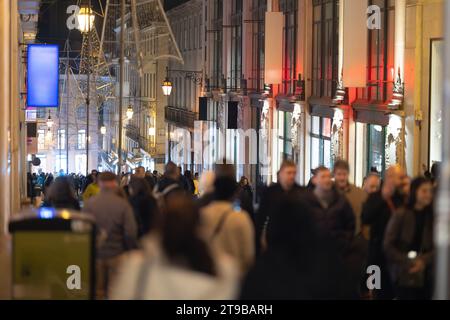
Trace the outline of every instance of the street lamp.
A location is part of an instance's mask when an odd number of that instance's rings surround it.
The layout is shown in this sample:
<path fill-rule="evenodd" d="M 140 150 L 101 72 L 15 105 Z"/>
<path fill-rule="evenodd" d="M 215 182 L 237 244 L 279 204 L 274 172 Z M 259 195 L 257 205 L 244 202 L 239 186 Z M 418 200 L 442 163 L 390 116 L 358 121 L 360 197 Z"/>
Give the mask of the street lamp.
<path fill-rule="evenodd" d="M 163 80 L 162 88 L 164 96 L 170 96 L 172 91 L 173 86 L 172 83 L 169 78 L 168 73 L 168 66 L 166 69 L 166 77 L 164 81 Z"/>
<path fill-rule="evenodd" d="M 172 87 L 172 83 L 166 76 L 166 78 L 163 83 L 162 88 L 164 96 L 170 96 L 172 91 L 173 85 Z"/>
<path fill-rule="evenodd" d="M 80 10 L 77 18 L 78 22 L 78 29 L 83 33 L 87 33 L 92 30 L 94 24 L 95 18 L 95 16 L 91 8 L 87 7 L 82 7 Z"/>
<path fill-rule="evenodd" d="M 52 118 L 51 117 L 50 111 L 49 110 L 49 115 L 46 123 L 49 130 L 53 127 L 54 122 Z"/>
<path fill-rule="evenodd" d="M 133 117 L 134 113 L 132 105 L 129 105 L 128 109 L 127 107 L 126 115 L 128 120 L 131 120 Z"/>
<path fill-rule="evenodd" d="M 106 134 L 106 130 L 107 131 L 105 126 L 102 126 L 100 129 L 101 134 L 104 135 Z"/>

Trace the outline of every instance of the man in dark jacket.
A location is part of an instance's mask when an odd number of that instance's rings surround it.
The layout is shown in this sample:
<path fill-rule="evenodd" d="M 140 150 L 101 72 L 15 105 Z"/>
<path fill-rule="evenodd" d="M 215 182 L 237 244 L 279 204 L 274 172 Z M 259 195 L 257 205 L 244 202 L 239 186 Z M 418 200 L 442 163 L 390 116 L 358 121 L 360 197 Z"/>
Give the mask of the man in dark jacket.
<path fill-rule="evenodd" d="M 241 300 L 267 300 L 286 299 L 309 300 L 352 299 L 351 290 L 348 284 L 345 267 L 329 239 L 321 237 L 317 231 L 316 224 L 311 205 L 302 197 L 297 195 L 291 194 L 285 196 L 283 202 L 279 204 L 277 215 L 272 216 L 271 223 L 271 243 L 267 251 L 263 252 L 255 265 L 244 279 L 241 291 Z"/>
<path fill-rule="evenodd" d="M 256 215 L 256 224 L 255 228 L 257 253 L 259 253 L 260 249 L 265 249 L 260 247 L 262 245 L 270 245 L 270 223 L 271 217 L 279 212 L 280 208 L 285 196 L 303 190 L 295 181 L 297 172 L 296 163 L 287 160 L 282 163 L 278 176 L 278 182 L 265 189 L 262 193 L 258 211 Z"/>
<path fill-rule="evenodd" d="M 375 265 L 381 269 L 381 289 L 374 291 L 375 298 L 381 300 L 390 300 L 394 298 L 394 293 L 383 248 L 383 244 L 386 227 L 395 211 L 404 204 L 405 199 L 402 192 L 406 174 L 402 168 L 398 166 L 390 167 L 386 172 L 385 179 L 381 191 L 371 194 L 363 207 L 361 218 L 362 224 L 370 227 L 370 233 L 368 259 L 368 266 Z"/>
<path fill-rule="evenodd" d="M 177 191 L 181 191 L 184 189 L 180 181 L 180 172 L 178 167 L 172 162 L 169 162 L 166 164 L 164 176 L 161 178 L 156 187 L 158 192 L 162 193 L 166 196 L 170 193 Z"/>
<path fill-rule="evenodd" d="M 332 175 L 329 169 L 325 167 L 318 167 L 314 179 L 314 190 L 307 195 L 313 211 L 314 217 L 317 223 L 319 230 L 322 234 L 332 238 L 342 256 L 348 253 L 355 231 L 355 217 L 352 208 L 347 199 L 336 190 L 333 184 Z"/>

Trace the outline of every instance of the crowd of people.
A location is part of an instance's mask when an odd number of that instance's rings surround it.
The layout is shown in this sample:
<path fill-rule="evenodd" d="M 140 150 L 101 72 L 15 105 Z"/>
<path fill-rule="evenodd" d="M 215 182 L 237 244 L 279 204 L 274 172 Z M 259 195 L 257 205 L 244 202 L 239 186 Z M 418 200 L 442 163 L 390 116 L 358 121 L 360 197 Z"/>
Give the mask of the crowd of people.
<path fill-rule="evenodd" d="M 45 197 L 42 205 L 83 211 L 94 216 L 98 231 L 96 255 L 96 299 L 241 299 L 245 300 L 266 299 L 351 299 L 408 300 L 432 298 L 434 249 L 433 244 L 433 203 L 439 175 L 438 164 L 423 176 L 411 180 L 399 165 L 388 168 L 383 177 L 374 172 L 365 177 L 362 189 L 349 182 L 350 167 L 346 161 L 337 160 L 332 170 L 325 167 L 316 168 L 307 187 L 296 184 L 297 165 L 287 159 L 281 164 L 276 183 L 267 187 L 259 194 L 254 194 L 248 179 L 244 176 L 237 182 L 235 167 L 227 164 L 217 165 L 213 171 L 193 175 L 188 169 L 184 172 L 172 162 L 166 163 L 164 175 L 138 168 L 133 174 L 123 174 L 119 177 L 112 173 L 93 171 L 81 188 L 71 176 L 57 177 L 48 183 L 44 181 Z M 380 269 L 381 286 L 369 287 L 367 270 L 370 265 Z M 253 204 L 256 198 L 261 199 L 257 205 Z"/>

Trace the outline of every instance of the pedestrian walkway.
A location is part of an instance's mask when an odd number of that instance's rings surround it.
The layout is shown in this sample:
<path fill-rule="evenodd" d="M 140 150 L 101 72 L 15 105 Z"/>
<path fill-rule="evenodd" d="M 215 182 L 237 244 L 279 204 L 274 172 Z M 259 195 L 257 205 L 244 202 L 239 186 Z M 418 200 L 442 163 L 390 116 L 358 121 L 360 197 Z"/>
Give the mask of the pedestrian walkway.
<path fill-rule="evenodd" d="M 10 299 L 11 297 L 11 245 L 10 236 L 0 236 L 0 271 L 1 269 L 0 276 L 0 300 Z"/>

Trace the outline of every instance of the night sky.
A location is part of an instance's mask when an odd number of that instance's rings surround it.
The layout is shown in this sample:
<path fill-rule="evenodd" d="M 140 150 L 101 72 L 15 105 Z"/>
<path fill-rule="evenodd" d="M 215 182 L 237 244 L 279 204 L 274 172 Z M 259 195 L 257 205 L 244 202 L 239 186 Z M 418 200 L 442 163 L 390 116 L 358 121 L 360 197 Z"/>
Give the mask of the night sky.
<path fill-rule="evenodd" d="M 168 10 L 176 6 L 188 1 L 189 0 L 166 0 L 165 2 L 165 6 L 166 10 Z"/>

